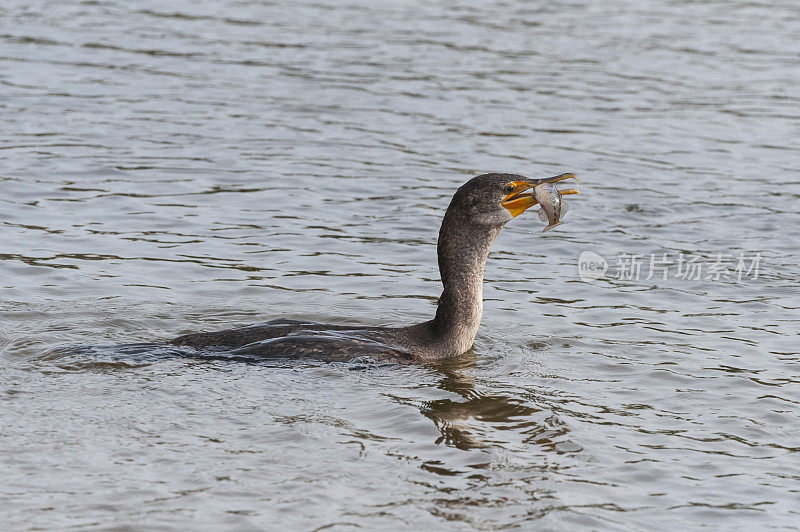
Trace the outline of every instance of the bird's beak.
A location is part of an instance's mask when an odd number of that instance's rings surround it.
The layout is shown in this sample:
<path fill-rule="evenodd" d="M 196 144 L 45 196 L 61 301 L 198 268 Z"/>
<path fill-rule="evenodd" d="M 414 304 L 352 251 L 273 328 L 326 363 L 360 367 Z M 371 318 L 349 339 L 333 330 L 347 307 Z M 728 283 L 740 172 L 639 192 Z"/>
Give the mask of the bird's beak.
<path fill-rule="evenodd" d="M 506 196 L 500 204 L 509 211 L 513 217 L 520 215 L 527 209 L 538 203 L 532 192 L 524 192 L 544 183 L 554 183 L 568 179 L 575 179 L 576 183 L 578 182 L 577 177 L 571 173 L 565 173 L 556 176 L 534 180 L 527 180 L 515 181 L 510 184 L 514 186 L 514 191 Z M 580 193 L 577 189 L 559 190 L 560 196 Z"/>

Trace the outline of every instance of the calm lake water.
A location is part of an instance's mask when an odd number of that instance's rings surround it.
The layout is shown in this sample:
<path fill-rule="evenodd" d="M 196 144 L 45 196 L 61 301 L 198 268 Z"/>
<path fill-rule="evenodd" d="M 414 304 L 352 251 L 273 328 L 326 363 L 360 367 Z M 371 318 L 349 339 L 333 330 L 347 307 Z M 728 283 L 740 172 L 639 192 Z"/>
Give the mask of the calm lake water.
<path fill-rule="evenodd" d="M 542 2 L 200 1 L 185 5 L 151 2 L 9 0 L 0 5 L 0 517 L 4 529 L 484 529 L 800 528 L 800 25 L 797 2 L 560 1 Z M 434 248 L 441 216 L 455 188 L 475 174 L 497 170 L 540 177 L 572 170 L 582 179 L 564 226 L 547 233 L 533 212 L 516 219 L 500 234 L 486 267 L 484 320 L 473 351 L 439 366 L 207 362 L 167 356 L 157 348 L 131 353 L 113 346 L 288 317 L 338 323 L 402 325 L 430 319 L 440 290 Z M 599 254 L 609 267 L 601 279 L 580 279 L 577 260 L 585 251 Z M 104 346 L 65 354 L 64 346 Z"/>

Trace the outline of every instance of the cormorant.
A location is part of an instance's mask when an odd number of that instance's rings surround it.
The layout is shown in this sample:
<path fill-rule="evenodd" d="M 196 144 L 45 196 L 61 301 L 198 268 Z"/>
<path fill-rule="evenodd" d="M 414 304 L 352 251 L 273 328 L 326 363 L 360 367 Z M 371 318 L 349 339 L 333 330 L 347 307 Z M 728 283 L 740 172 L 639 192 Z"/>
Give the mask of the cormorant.
<path fill-rule="evenodd" d="M 215 332 L 187 334 L 172 340 L 170 344 L 223 353 L 225 357 L 314 358 L 329 360 L 349 360 L 362 356 L 380 360 L 411 361 L 427 361 L 456 356 L 470 349 L 477 333 L 482 314 L 482 287 L 485 263 L 492 243 L 505 224 L 537 203 L 530 189 L 541 183 L 552 183 L 576 177 L 569 173 L 542 179 L 529 179 L 518 174 L 488 173 L 472 178 L 456 191 L 445 213 L 438 237 L 438 262 L 443 289 L 434 319 L 416 325 L 395 328 L 336 325 L 281 319 L 261 324 Z M 575 189 L 559 191 L 562 195 L 578 193 Z"/>

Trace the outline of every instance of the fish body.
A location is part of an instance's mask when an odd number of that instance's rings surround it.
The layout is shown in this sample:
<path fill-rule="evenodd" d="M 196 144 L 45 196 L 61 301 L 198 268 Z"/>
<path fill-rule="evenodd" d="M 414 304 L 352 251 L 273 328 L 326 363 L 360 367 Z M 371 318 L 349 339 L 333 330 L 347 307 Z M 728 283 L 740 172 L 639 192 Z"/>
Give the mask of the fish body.
<path fill-rule="evenodd" d="M 533 192 L 535 198 L 540 205 L 539 216 L 542 221 L 548 222 L 549 225 L 543 229 L 543 233 L 563 223 L 560 218 L 566 211 L 566 203 L 563 201 L 559 191 L 553 183 L 543 183 L 534 187 Z"/>

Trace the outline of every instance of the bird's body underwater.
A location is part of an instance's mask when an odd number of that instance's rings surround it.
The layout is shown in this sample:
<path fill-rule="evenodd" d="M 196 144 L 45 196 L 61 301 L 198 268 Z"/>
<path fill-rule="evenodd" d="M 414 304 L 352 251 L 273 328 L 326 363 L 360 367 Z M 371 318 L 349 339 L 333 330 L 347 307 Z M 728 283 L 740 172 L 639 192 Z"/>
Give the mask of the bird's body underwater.
<path fill-rule="evenodd" d="M 492 242 L 506 223 L 537 203 L 535 196 L 527 191 L 538 185 L 574 178 L 574 174 L 563 174 L 549 178 L 532 180 L 516 174 L 489 173 L 474 177 L 457 190 L 444 216 L 438 239 L 438 262 L 443 288 L 435 317 L 431 320 L 412 326 L 392 328 L 333 325 L 291 320 L 277 320 L 266 323 L 216 332 L 187 334 L 170 341 L 173 345 L 190 347 L 202 352 L 224 352 L 226 357 L 283 358 L 321 358 L 327 360 L 349 360 L 363 356 L 379 360 L 410 361 L 426 361 L 456 356 L 470 349 L 477 333 L 482 314 L 482 290 L 484 267 Z M 577 190 L 562 190 L 560 194 L 575 194 Z"/>

